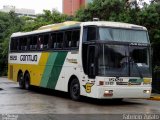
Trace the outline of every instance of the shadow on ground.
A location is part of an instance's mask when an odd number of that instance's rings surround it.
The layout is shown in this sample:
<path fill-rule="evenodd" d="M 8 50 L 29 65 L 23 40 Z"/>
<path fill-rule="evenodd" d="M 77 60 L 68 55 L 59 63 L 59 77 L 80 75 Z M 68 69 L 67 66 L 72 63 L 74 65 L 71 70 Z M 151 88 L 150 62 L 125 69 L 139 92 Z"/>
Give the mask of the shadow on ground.
<path fill-rule="evenodd" d="M 146 103 L 138 103 L 136 99 L 133 100 L 128 102 L 128 101 L 120 99 L 107 99 L 109 100 L 103 99 L 97 99 L 85 97 L 81 96 L 81 100 L 77 101 L 77 102 L 81 102 L 85 103 L 92 104 L 100 106 L 114 106 L 114 105 L 116 106 L 127 105 L 125 106 L 130 105 L 143 105 Z M 64 99 L 71 100 L 71 98 L 70 98 L 68 93 L 59 91 L 57 91 L 49 89 L 43 88 L 32 86 L 30 90 L 27 92 L 31 92 L 33 94 L 42 94 L 55 97 L 63 98 Z M 15 87 L 15 89 L 19 89 L 21 88 Z M 25 92 L 26 94 L 26 90 L 24 90 Z"/>

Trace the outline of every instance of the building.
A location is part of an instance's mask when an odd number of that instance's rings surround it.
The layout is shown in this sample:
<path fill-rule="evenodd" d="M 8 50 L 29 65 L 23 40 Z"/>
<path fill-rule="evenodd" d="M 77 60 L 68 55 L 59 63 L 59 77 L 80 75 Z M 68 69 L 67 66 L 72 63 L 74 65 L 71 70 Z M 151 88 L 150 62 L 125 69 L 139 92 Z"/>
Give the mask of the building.
<path fill-rule="evenodd" d="M 34 17 L 36 16 L 35 11 L 36 10 L 23 8 L 18 9 L 14 6 L 10 6 L 6 5 L 2 7 L 4 8 L 2 9 L 0 9 L 0 11 L 9 13 L 10 11 L 14 11 L 17 15 L 21 16 L 25 16 Z"/>
<path fill-rule="evenodd" d="M 69 15 L 74 15 L 77 10 L 81 8 L 80 7 L 86 6 L 89 2 L 94 1 L 92 0 L 63 0 L 63 13 Z"/>

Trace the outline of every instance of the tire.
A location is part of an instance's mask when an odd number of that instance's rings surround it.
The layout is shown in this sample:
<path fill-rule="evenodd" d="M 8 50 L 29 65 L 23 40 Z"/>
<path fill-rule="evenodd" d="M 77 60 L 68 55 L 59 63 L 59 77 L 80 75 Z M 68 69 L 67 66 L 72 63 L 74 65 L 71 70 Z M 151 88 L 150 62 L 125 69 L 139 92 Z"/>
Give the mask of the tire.
<path fill-rule="evenodd" d="M 17 77 L 18 80 L 19 86 L 22 90 L 23 89 L 25 88 L 25 84 L 23 76 L 23 73 L 22 72 L 18 74 L 18 79 Z"/>
<path fill-rule="evenodd" d="M 30 89 L 30 77 L 29 73 L 26 73 L 24 78 L 25 84 L 25 89 L 28 90 Z"/>
<path fill-rule="evenodd" d="M 69 92 L 71 99 L 76 101 L 80 100 L 80 85 L 78 79 L 77 80 L 76 78 L 72 80 L 70 84 Z"/>

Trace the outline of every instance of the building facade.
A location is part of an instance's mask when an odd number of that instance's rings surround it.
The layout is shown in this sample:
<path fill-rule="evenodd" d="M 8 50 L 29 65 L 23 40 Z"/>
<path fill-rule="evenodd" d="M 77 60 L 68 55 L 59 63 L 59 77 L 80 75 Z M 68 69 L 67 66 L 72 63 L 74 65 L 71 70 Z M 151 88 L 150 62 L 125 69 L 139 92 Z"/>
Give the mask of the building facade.
<path fill-rule="evenodd" d="M 26 16 L 35 17 L 36 16 L 35 11 L 36 10 L 23 8 L 18 9 L 14 6 L 10 6 L 6 5 L 7 6 L 3 6 L 3 9 L 0 9 L 0 11 L 9 13 L 10 11 L 14 11 L 17 15 L 22 16 Z"/>
<path fill-rule="evenodd" d="M 92 0 L 63 0 L 63 8 L 62 6 L 63 10 L 63 13 L 69 15 L 74 15 L 77 10 L 81 8 L 79 7 L 83 7 L 84 6 L 85 7 L 88 3 L 94 1 Z"/>

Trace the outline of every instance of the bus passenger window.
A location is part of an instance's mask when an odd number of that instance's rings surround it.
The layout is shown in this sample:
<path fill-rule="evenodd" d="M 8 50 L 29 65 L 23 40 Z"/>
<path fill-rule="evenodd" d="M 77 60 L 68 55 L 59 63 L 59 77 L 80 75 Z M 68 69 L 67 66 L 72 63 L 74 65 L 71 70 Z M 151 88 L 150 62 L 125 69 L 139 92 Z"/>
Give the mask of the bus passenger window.
<path fill-rule="evenodd" d="M 57 39 L 56 44 L 56 48 L 63 48 L 63 34 L 64 36 L 63 32 L 59 32 L 61 33 L 57 33 Z"/>
<path fill-rule="evenodd" d="M 43 49 L 48 49 L 49 47 L 49 34 L 45 34 L 47 35 L 44 35 L 44 39 L 43 46 L 44 44 Z"/>
<path fill-rule="evenodd" d="M 42 35 L 38 36 L 38 49 L 42 50 L 43 48 L 44 41 L 44 37 L 45 36 Z"/>
<path fill-rule="evenodd" d="M 27 50 L 27 38 L 25 36 L 24 38 L 20 38 L 19 44 L 20 46 L 20 50 Z"/>
<path fill-rule="evenodd" d="M 51 36 L 50 41 L 51 47 L 52 49 L 56 48 L 56 45 L 57 37 L 56 33 L 52 33 Z"/>
<path fill-rule="evenodd" d="M 10 47 L 11 51 L 16 51 L 17 50 L 18 42 L 18 38 L 12 38 L 11 41 L 11 46 Z"/>
<path fill-rule="evenodd" d="M 37 48 L 37 39 L 38 37 L 37 36 L 33 36 L 30 42 L 30 50 L 36 50 Z"/>
<path fill-rule="evenodd" d="M 66 48 L 70 48 L 71 46 L 71 39 L 72 31 L 69 31 L 65 32 L 64 47 Z"/>
<path fill-rule="evenodd" d="M 80 30 L 75 30 L 74 32 L 73 30 L 72 37 L 71 47 L 78 47 L 79 45 L 80 34 Z"/>

